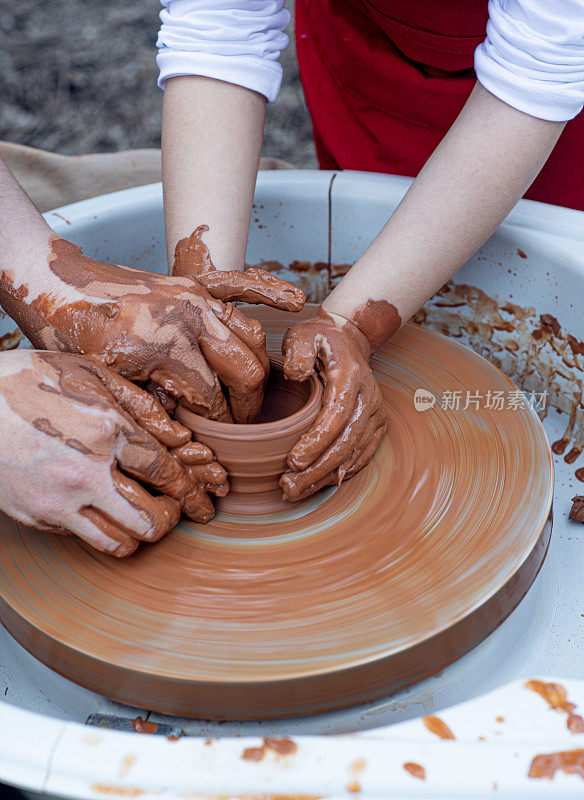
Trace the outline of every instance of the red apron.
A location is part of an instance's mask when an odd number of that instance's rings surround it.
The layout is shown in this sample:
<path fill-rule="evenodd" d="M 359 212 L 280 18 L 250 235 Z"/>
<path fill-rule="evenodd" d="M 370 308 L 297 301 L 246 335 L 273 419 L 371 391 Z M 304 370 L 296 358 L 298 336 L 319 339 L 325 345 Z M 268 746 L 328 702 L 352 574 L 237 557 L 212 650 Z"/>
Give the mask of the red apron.
<path fill-rule="evenodd" d="M 487 0 L 296 0 L 296 39 L 300 74 L 313 124 L 314 137 L 320 166 L 325 169 L 353 169 L 415 176 L 448 130 L 464 104 L 476 80 L 473 68 L 474 49 L 484 40 L 488 16 Z M 528 198 L 584 210 L 584 113 L 567 125 L 547 163 L 527 194 Z"/>

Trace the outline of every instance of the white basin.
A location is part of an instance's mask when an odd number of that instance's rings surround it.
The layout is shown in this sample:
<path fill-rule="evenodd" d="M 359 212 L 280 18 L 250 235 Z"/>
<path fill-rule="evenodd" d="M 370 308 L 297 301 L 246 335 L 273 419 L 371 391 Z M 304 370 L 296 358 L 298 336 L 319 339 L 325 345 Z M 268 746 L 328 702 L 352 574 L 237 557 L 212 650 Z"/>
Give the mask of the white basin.
<path fill-rule="evenodd" d="M 166 738 L 91 728 L 83 725 L 91 713 L 131 718 L 148 713 L 146 697 L 143 710 L 124 707 L 73 684 L 30 657 L 0 626 L 0 780 L 26 789 L 79 798 L 130 797 L 151 798 L 309 795 L 340 798 L 358 781 L 362 797 L 442 796 L 451 798 L 489 795 L 527 797 L 550 790 L 560 797 L 583 792 L 584 784 L 577 776 L 558 776 L 553 783 L 526 778 L 533 754 L 584 746 L 584 735 L 569 735 L 563 715 L 549 711 L 542 699 L 523 687 L 524 678 L 553 676 L 567 688 L 571 700 L 584 708 L 584 528 L 567 520 L 571 496 L 579 492 L 573 469 L 559 457 L 556 464 L 555 521 L 549 553 L 537 580 L 517 609 L 485 642 L 440 673 L 387 699 L 339 712 L 292 720 L 226 724 L 151 716 L 150 720 L 179 725 L 188 736 L 171 743 Z M 259 173 L 247 261 L 352 263 L 390 215 L 409 184 L 409 179 L 360 173 L 284 171 Z M 584 213 L 522 200 L 498 231 L 454 280 L 476 286 L 491 295 L 556 316 L 572 334 L 584 339 L 584 320 L 577 300 L 584 296 Z M 57 233 L 80 245 L 87 255 L 119 263 L 166 271 L 161 185 L 150 185 L 88 200 L 46 213 L 45 217 Z M 240 757 L 245 747 L 258 746 L 258 737 L 291 735 L 299 746 L 296 754 L 252 763 Z M 439 714 L 456 733 L 457 742 L 443 742 L 430 735 L 419 719 L 426 714 Z M 544 422 L 551 441 L 560 438 L 567 416 L 552 410 Z M 408 761 L 420 762 L 428 771 L 425 783 L 412 777 L 401 766 Z M 0 321 L 0 336 L 14 329 L 10 320 Z M 317 275 L 312 282 L 317 289 L 323 282 Z"/>

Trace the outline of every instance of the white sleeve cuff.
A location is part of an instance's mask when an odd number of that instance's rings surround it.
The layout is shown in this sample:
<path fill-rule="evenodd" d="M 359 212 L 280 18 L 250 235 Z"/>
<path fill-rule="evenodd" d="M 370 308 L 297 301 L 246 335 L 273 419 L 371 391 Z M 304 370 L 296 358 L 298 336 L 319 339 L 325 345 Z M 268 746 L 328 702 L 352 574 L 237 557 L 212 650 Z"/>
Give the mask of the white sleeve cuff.
<path fill-rule="evenodd" d="M 284 7 L 284 0 L 162 0 L 163 9 L 160 15 L 162 23 L 157 43 L 158 50 L 159 86 L 163 89 L 167 79 L 181 75 L 198 75 L 213 78 L 249 88 L 265 96 L 270 103 L 276 99 L 282 79 L 282 69 L 278 61 L 281 51 L 289 42 L 284 30 L 290 20 L 290 15 Z"/>
<path fill-rule="evenodd" d="M 486 40 L 475 50 L 475 69 L 479 82 L 494 95 L 516 109 L 535 117 L 552 121 L 566 121 L 576 116 L 584 107 L 584 15 L 580 0 L 490 0 Z"/>
<path fill-rule="evenodd" d="M 223 56 L 205 53 L 184 52 L 162 49 L 157 56 L 157 63 L 159 70 L 158 85 L 163 89 L 167 78 L 188 75 L 195 75 L 213 78 L 251 89 L 265 96 L 268 102 L 274 102 L 277 97 L 282 79 L 282 67 L 277 63 L 263 61 L 257 58 L 237 56 Z"/>

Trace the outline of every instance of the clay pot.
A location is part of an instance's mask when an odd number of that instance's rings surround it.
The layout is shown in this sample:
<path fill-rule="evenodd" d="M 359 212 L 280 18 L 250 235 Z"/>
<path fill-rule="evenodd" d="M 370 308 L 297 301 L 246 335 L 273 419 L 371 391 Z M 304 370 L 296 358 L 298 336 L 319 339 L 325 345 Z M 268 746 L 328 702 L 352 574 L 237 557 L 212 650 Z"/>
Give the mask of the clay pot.
<path fill-rule="evenodd" d="M 292 504 L 283 500 L 278 480 L 285 470 L 288 452 L 298 440 L 313 424 L 321 407 L 323 389 L 320 379 L 315 375 L 303 383 L 289 381 L 284 377 L 281 356 L 270 355 L 270 375 L 259 420 L 254 424 L 234 424 L 209 420 L 181 407 L 176 410 L 176 418 L 194 433 L 194 437 L 211 448 L 219 461 L 228 472 L 231 490 L 226 497 L 216 499 L 216 510 L 236 514 L 255 515 L 274 512 L 289 508 Z"/>

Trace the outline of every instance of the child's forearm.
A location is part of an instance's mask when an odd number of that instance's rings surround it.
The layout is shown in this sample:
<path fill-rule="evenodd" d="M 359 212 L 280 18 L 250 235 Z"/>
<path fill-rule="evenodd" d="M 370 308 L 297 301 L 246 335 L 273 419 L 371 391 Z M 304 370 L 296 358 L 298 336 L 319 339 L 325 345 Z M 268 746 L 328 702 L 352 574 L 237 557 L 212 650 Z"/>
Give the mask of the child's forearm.
<path fill-rule="evenodd" d="M 265 98 L 254 91 L 221 81 L 197 76 L 170 78 L 166 83 L 164 101 L 162 142 L 164 199 L 169 268 L 173 267 L 175 244 L 203 223 L 210 227 L 204 238 L 217 269 L 243 269 L 253 196 L 261 149 L 265 112 Z"/>
<path fill-rule="evenodd" d="M 461 267 L 495 230 L 537 176 L 557 141 L 565 123 L 545 121 L 525 114 L 504 103 L 477 84 L 461 113 L 378 236 L 323 304 L 326 310 L 350 319 L 355 311 L 370 299 L 385 300 L 396 308 L 402 324 Z M 394 332 L 388 329 L 386 338 Z"/>

